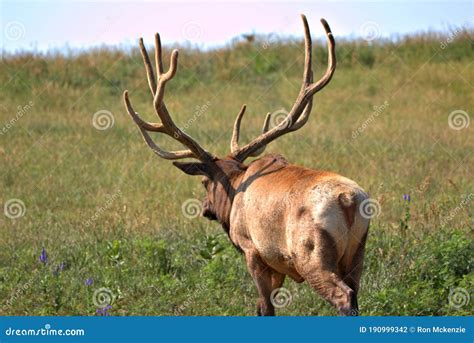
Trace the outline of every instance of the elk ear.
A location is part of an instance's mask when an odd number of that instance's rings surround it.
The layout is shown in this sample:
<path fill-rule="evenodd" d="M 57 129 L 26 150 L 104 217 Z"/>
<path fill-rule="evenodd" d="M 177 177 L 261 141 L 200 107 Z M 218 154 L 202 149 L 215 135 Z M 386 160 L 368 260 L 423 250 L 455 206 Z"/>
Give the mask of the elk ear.
<path fill-rule="evenodd" d="M 185 173 L 189 175 L 201 175 L 206 176 L 210 178 L 211 176 L 211 169 L 208 164 L 196 162 L 173 162 L 174 167 L 175 166 L 181 170 Z"/>

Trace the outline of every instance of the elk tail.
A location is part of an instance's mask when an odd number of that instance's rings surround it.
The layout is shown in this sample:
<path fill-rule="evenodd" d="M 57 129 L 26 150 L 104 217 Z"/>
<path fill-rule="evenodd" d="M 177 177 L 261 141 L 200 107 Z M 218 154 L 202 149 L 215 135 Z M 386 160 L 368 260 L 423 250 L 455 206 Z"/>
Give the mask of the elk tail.
<path fill-rule="evenodd" d="M 339 204 L 344 215 L 347 225 L 349 229 L 353 226 L 355 219 L 357 203 L 356 198 L 356 193 L 352 191 L 347 191 L 339 194 L 338 199 L 339 200 Z"/>

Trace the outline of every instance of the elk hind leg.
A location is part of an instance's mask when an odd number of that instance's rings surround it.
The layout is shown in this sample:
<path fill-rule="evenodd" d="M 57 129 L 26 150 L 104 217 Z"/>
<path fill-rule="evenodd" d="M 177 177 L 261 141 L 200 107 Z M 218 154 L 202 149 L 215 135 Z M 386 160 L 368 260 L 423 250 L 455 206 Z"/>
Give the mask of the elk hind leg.
<path fill-rule="evenodd" d="M 355 292 L 354 301 L 354 310 L 356 314 L 359 314 L 359 310 L 358 305 L 357 298 L 359 290 L 360 280 L 363 268 L 363 262 L 367 232 L 366 232 L 360 242 L 359 242 L 354 254 L 351 255 L 349 260 L 344 261 L 344 266 L 341 267 L 341 271 L 342 269 L 344 273 L 343 281 Z"/>
<path fill-rule="evenodd" d="M 285 275 L 277 272 L 267 265 L 260 257 L 256 251 L 249 252 L 245 252 L 248 269 L 256 285 L 259 295 L 259 299 L 257 305 L 257 315 L 262 316 L 275 316 L 275 309 L 271 299 L 271 295 L 274 290 L 281 287 L 284 281 Z"/>
<path fill-rule="evenodd" d="M 298 247 L 299 253 L 295 254 L 298 271 L 303 277 L 322 297 L 333 305 L 338 311 L 340 315 L 356 315 L 356 309 L 357 303 L 355 291 L 345 283 L 342 278 L 338 267 L 338 263 L 336 243 L 329 233 L 323 229 L 318 229 L 316 235 L 310 235 L 313 237 L 304 237 Z"/>

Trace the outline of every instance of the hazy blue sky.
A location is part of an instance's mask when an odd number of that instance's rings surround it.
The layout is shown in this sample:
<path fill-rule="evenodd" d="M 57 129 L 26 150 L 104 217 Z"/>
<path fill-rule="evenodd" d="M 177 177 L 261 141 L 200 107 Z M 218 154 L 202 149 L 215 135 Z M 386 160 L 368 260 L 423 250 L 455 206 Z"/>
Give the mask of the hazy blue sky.
<path fill-rule="evenodd" d="M 301 36 L 302 30 L 299 14 L 304 13 L 308 16 L 314 37 L 321 37 L 323 33 L 318 18 L 326 18 L 336 36 L 364 37 L 368 39 L 429 30 L 446 31 L 451 27 L 472 26 L 474 21 L 473 1 L 389 1 L 385 2 L 353 1 L 251 2 L 247 1 L 234 2 L 142 1 L 42 1 L 2 0 L 0 22 L 2 27 L 1 48 L 7 51 L 60 48 L 67 45 L 74 48 L 80 48 L 104 44 L 113 45 L 135 45 L 138 37 L 143 36 L 147 41 L 152 42 L 154 32 L 160 32 L 164 43 L 187 41 L 205 47 L 223 44 L 239 34 L 252 32 L 265 33 L 275 32 L 280 34 Z"/>

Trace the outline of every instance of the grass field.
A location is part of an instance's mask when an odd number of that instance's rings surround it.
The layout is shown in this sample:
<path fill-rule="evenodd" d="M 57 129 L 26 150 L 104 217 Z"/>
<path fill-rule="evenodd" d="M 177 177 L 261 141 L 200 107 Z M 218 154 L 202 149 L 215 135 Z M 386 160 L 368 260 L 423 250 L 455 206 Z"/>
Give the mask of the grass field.
<path fill-rule="evenodd" d="M 4 211 L 0 217 L 0 315 L 255 315 L 257 293 L 241 255 L 232 247 L 220 225 L 195 216 L 194 207 L 204 194 L 199 178 L 187 177 L 168 162 L 157 158 L 148 148 L 123 107 L 122 92 L 127 88 L 137 111 L 147 120 L 155 120 L 139 50 L 102 48 L 80 53 L 3 55 L 0 71 L 0 119 L 1 201 Z M 473 129 L 467 124 L 473 109 L 472 32 L 463 30 L 444 36 L 431 34 L 409 37 L 393 42 L 342 41 L 337 39 L 338 68 L 330 85 L 316 95 L 311 118 L 304 128 L 271 144 L 266 151 L 281 153 L 292 162 L 317 169 L 333 170 L 358 182 L 381 206 L 370 228 L 359 302 L 362 315 L 473 315 L 474 278 L 472 273 Z M 267 111 L 289 110 L 300 88 L 303 57 L 302 42 L 258 36 L 253 42 L 235 41 L 226 48 L 205 52 L 181 46 L 178 73 L 167 89 L 166 103 L 177 123 L 209 150 L 221 156 L 228 154 L 233 120 L 243 102 L 248 105 L 241 141 L 247 141 L 257 135 Z M 281 315 L 333 315 L 337 314 L 308 285 L 285 281 L 292 298 L 290 303 L 276 312 Z M 326 61 L 325 45 L 318 41 L 315 45 L 315 78 L 323 72 Z M 178 146 L 161 138 L 157 140 L 167 148 Z M 103 308 L 108 296 L 113 300 L 111 307 Z"/>

